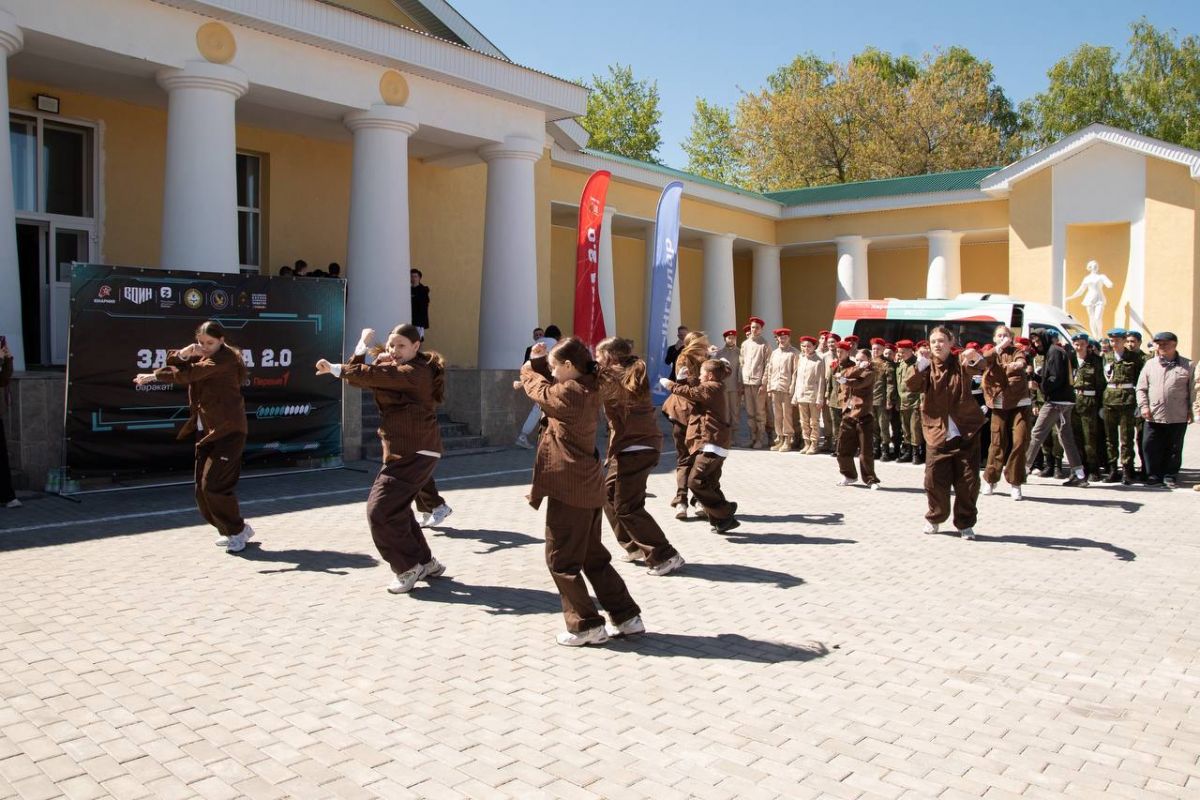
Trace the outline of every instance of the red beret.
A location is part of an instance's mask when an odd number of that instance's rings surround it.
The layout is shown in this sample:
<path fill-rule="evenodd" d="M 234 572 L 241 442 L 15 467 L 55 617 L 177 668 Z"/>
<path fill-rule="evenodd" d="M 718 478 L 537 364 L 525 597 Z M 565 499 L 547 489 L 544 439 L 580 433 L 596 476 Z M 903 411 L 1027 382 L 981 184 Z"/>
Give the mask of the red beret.
<path fill-rule="evenodd" d="M 1015 343 L 1024 347 L 1027 347 L 1031 346 L 1031 341 L 1026 337 L 1016 337 L 1014 340 Z"/>
<path fill-rule="evenodd" d="M 736 336 L 738 332 L 734 329 L 730 329 L 725 331 L 722 335 L 726 337 L 729 336 Z"/>
<path fill-rule="evenodd" d="M 791 336 L 791 328 L 782 327 L 774 330 L 772 335 L 779 336 Z"/>
<path fill-rule="evenodd" d="M 749 334 L 750 330 L 750 325 L 745 325 L 742 330 L 743 334 Z"/>
<path fill-rule="evenodd" d="M 895 345 L 891 342 L 885 341 L 883 345 L 885 349 L 895 349 Z"/>
<path fill-rule="evenodd" d="M 926 340 L 920 340 L 915 344 L 915 348 L 927 347 L 930 343 Z"/>
<path fill-rule="evenodd" d="M 816 345 L 818 342 L 817 338 L 809 335 L 800 336 L 798 341 L 802 343 L 807 342 Z"/>
<path fill-rule="evenodd" d="M 994 344 L 989 342 L 984 344 L 982 348 L 982 352 L 988 352 L 994 350 L 995 348 Z"/>
<path fill-rule="evenodd" d="M 748 321 L 749 324 L 753 324 L 756 323 L 760 326 L 765 326 L 765 323 L 763 319 L 755 316 L 751 316 Z"/>
<path fill-rule="evenodd" d="M 963 348 L 955 346 L 951 348 L 951 353 L 955 355 L 960 354 L 963 350 Z"/>
<path fill-rule="evenodd" d="M 823 330 L 819 332 L 818 336 L 829 336 L 831 332 L 827 330 Z"/>
<path fill-rule="evenodd" d="M 836 345 L 837 349 L 842 350 L 848 351 L 852 349 L 853 345 L 850 341 L 839 341 Z"/>
<path fill-rule="evenodd" d="M 978 349 L 980 346 L 978 342 L 967 342 L 965 346 L 966 349 Z"/>
<path fill-rule="evenodd" d="M 852 342 L 856 343 L 859 341 L 859 337 L 855 334 L 851 334 L 846 336 L 844 340 L 848 342 Z"/>
<path fill-rule="evenodd" d="M 841 338 L 838 334 L 830 332 L 827 337 L 834 342 L 840 342 Z"/>
<path fill-rule="evenodd" d="M 885 340 L 880 337 L 872 337 L 869 343 L 872 345 L 885 345 Z"/>
<path fill-rule="evenodd" d="M 899 348 L 907 348 L 911 349 L 914 345 L 913 341 L 909 339 L 901 339 L 896 342 L 896 346 Z"/>

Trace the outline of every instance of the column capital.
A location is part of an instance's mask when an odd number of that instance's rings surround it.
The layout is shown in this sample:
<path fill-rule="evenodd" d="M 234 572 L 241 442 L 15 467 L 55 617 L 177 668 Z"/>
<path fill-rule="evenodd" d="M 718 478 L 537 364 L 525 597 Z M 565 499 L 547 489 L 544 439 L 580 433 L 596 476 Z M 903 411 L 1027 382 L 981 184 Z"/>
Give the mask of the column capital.
<path fill-rule="evenodd" d="M 767 256 L 774 254 L 777 255 L 781 253 L 782 247 L 781 245 L 762 244 L 755 244 L 753 247 L 753 254 Z"/>
<path fill-rule="evenodd" d="M 413 111 L 405 107 L 382 104 L 374 104 L 369 109 L 350 112 L 343 117 L 343 124 L 353 132 L 363 129 L 382 129 L 393 130 L 410 136 L 419 128 L 419 124 Z"/>
<path fill-rule="evenodd" d="M 534 139 L 522 136 L 507 136 L 503 141 L 483 146 L 478 151 L 481 157 L 487 162 L 498 159 L 509 159 L 526 160 L 532 162 L 540 160 L 543 154 L 543 143 Z"/>
<path fill-rule="evenodd" d="M 610 219 L 617 211 L 616 207 L 606 203 L 603 213 L 603 215 L 606 219 Z"/>
<path fill-rule="evenodd" d="M 946 229 L 938 229 L 934 230 L 931 230 L 926 233 L 927 238 L 932 239 L 960 239 L 964 236 L 963 232 L 954 231 Z"/>
<path fill-rule="evenodd" d="M 734 233 L 706 233 L 703 237 L 707 240 L 719 241 L 726 240 L 732 241 L 737 239 L 738 235 Z"/>
<path fill-rule="evenodd" d="M 835 237 L 835 241 L 839 247 L 849 247 L 869 244 L 869 239 L 861 235 L 843 235 Z"/>
<path fill-rule="evenodd" d="M 17 23 L 14 15 L 6 10 L 0 9 L 0 50 L 3 50 L 6 56 L 11 55 L 21 50 L 23 46 L 23 32 Z"/>
<path fill-rule="evenodd" d="M 245 94 L 249 87 L 249 82 L 245 73 L 235 67 L 202 61 L 187 61 L 183 68 L 166 68 L 159 71 L 156 77 L 160 86 L 169 92 L 177 89 L 194 88 L 226 92 L 236 99 Z"/>

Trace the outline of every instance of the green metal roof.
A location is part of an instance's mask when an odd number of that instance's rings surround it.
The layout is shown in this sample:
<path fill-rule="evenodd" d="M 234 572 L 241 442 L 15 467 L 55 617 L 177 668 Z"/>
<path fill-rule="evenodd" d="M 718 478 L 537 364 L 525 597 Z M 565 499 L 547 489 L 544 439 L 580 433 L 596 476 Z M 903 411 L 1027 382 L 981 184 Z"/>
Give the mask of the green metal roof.
<path fill-rule="evenodd" d="M 895 196 L 978 189 L 982 179 L 996 171 L 999 167 L 985 168 L 829 185 L 763 193 L 764 196 L 788 206 L 800 206 L 818 203 L 850 201 Z"/>
<path fill-rule="evenodd" d="M 723 190 L 733 192 L 746 197 L 762 200 L 782 202 L 775 198 L 738 187 L 716 181 L 694 174 L 655 163 L 643 161 L 591 148 L 583 148 L 581 152 L 601 159 L 610 160 L 660 173 L 678 179 L 706 185 Z"/>

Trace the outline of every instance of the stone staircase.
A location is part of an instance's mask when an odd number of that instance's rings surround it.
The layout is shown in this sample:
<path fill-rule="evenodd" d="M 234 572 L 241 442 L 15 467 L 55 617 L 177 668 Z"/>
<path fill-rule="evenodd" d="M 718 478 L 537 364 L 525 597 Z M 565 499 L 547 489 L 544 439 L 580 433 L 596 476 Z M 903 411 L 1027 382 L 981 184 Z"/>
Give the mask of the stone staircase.
<path fill-rule="evenodd" d="M 447 415 L 439 412 L 438 416 L 445 457 L 491 452 L 501 448 L 488 448 L 483 437 L 471 434 L 466 424 L 452 421 Z M 380 416 L 370 392 L 362 392 L 362 435 L 363 459 L 367 460 L 380 461 L 382 457 L 382 446 L 377 433 L 380 422 Z"/>

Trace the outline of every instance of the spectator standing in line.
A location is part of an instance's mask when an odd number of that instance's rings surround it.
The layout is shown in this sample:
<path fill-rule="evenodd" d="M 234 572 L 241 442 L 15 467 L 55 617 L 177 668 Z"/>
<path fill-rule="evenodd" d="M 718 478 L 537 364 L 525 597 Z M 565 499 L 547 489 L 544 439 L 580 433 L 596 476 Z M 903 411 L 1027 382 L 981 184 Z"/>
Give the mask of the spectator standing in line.
<path fill-rule="evenodd" d="M 430 289 L 422 283 L 423 275 L 420 269 L 412 268 L 410 272 L 411 288 L 411 308 L 412 324 L 416 327 L 423 341 L 427 330 L 430 326 L 429 317 Z"/>
<path fill-rule="evenodd" d="M 337 262 L 331 262 L 328 266 L 327 271 L 329 277 L 337 278 L 341 278 L 341 265 Z"/>
<path fill-rule="evenodd" d="M 306 277 L 306 271 L 308 266 L 306 261 L 299 259 L 294 262 L 293 274 L 298 277 Z"/>
<path fill-rule="evenodd" d="M 550 351 L 557 343 L 562 334 L 556 325 L 551 324 L 544 330 L 536 327 L 533 332 L 534 338 L 533 344 L 525 350 L 525 356 L 523 364 L 530 361 L 533 347 L 539 344 L 544 345 L 546 352 Z M 541 408 L 535 403 L 528 415 L 515 444 L 524 449 L 533 449 L 534 445 L 530 439 L 537 429 L 542 413 Z M 514 389 L 524 389 L 522 381 L 518 380 L 513 383 Z"/>
<path fill-rule="evenodd" d="M 677 380 L 676 371 L 676 362 L 685 345 L 684 341 L 690 329 L 682 325 L 677 328 L 677 341 L 668 347 L 665 355 L 664 362 L 670 366 L 669 379 L 673 381 Z"/>
<path fill-rule="evenodd" d="M 1194 364 L 1177 352 L 1177 336 L 1168 330 L 1154 335 L 1157 355 L 1146 362 L 1139 376 L 1136 391 L 1137 403 L 1141 417 L 1145 422 L 1146 483 L 1147 487 L 1177 489 L 1178 472 L 1181 466 L 1182 450 L 1187 425 L 1194 421 L 1195 385 Z"/>

